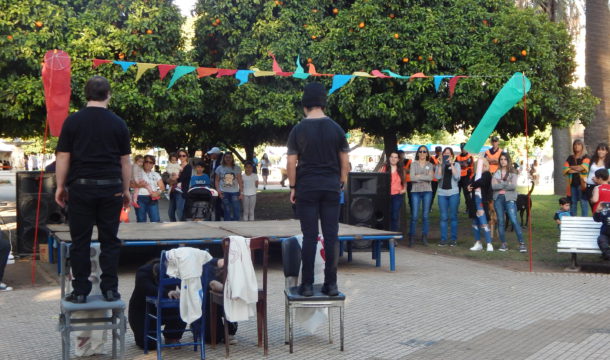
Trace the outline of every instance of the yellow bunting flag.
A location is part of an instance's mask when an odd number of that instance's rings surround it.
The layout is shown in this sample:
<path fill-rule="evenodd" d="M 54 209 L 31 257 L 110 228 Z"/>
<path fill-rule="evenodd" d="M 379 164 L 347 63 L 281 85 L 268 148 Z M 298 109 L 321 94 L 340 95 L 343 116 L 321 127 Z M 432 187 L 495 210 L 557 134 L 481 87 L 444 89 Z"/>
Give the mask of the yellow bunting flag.
<path fill-rule="evenodd" d="M 353 72 L 352 74 L 353 76 L 364 77 L 370 78 L 374 78 L 376 77 L 366 72 Z"/>
<path fill-rule="evenodd" d="M 255 73 L 252 74 L 256 77 L 273 76 L 277 75 L 272 71 L 261 71 L 260 69 L 253 67 L 251 67 L 250 70 L 251 70 Z"/>
<path fill-rule="evenodd" d="M 136 82 L 140 79 L 143 74 L 143 73 L 152 68 L 156 67 L 159 64 L 143 63 L 138 63 L 136 64 L 137 68 L 137 71 L 135 79 L 135 83 Z"/>

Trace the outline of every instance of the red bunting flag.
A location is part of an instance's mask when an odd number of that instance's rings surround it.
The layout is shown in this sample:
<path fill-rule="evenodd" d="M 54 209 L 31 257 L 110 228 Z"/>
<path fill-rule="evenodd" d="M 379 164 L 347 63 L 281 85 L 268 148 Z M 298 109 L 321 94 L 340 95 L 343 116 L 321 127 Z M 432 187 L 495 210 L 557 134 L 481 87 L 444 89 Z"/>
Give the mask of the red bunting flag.
<path fill-rule="evenodd" d="M 92 62 L 93 62 L 92 67 L 95 68 L 102 64 L 107 63 L 112 63 L 112 61 L 111 60 L 93 59 Z"/>
<path fill-rule="evenodd" d="M 219 78 L 223 76 L 231 76 L 236 74 L 237 72 L 237 70 L 233 69 L 217 69 L 217 76 L 215 77 Z"/>
<path fill-rule="evenodd" d="M 454 93 L 456 85 L 460 78 L 468 78 L 468 76 L 453 76 L 449 81 L 449 99 L 451 99 Z"/>
<path fill-rule="evenodd" d="M 272 57 L 273 61 L 273 63 L 272 68 L 274 73 L 282 73 L 283 71 L 279 65 L 274 54 L 272 52 L 268 52 L 268 55 Z"/>
<path fill-rule="evenodd" d="M 162 81 L 169 71 L 177 67 L 177 65 L 160 64 L 158 67 L 160 78 Z"/>
<path fill-rule="evenodd" d="M 69 56 L 66 52 L 59 50 L 50 50 L 45 54 L 42 72 L 42 76 L 46 107 L 47 111 L 47 119 L 51 135 L 56 137 L 60 135 L 63 123 L 68 115 L 70 102 L 71 88 L 71 61 Z"/>

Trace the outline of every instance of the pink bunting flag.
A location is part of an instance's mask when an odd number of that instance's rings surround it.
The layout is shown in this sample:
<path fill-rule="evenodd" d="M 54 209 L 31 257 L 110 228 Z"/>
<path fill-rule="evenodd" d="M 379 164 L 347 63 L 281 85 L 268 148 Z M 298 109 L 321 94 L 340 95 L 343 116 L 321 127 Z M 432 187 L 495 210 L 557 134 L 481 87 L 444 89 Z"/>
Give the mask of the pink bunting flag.
<path fill-rule="evenodd" d="M 93 62 L 92 67 L 95 68 L 102 64 L 107 63 L 112 63 L 112 61 L 111 60 L 93 59 L 92 62 Z"/>
<path fill-rule="evenodd" d="M 451 99 L 454 93 L 456 85 L 460 78 L 468 78 L 468 76 L 453 76 L 449 81 L 449 98 Z"/>
<path fill-rule="evenodd" d="M 386 75 L 381 72 L 378 70 L 372 70 L 371 73 L 372 75 L 377 77 L 380 78 L 391 78 L 391 76 Z"/>
<path fill-rule="evenodd" d="M 272 52 L 268 52 L 268 55 L 272 57 L 273 61 L 273 65 L 272 68 L 274 73 L 283 73 L 283 71 L 279 65 L 274 54 Z"/>
<path fill-rule="evenodd" d="M 410 76 L 409 80 L 411 80 L 415 78 L 427 78 L 430 76 L 426 76 L 423 72 L 419 72 L 419 73 L 414 74 L 411 76 Z"/>
<path fill-rule="evenodd" d="M 160 78 L 162 81 L 169 71 L 177 67 L 175 66 L 177 65 L 160 64 L 158 67 Z"/>
<path fill-rule="evenodd" d="M 202 67 L 198 67 L 196 71 L 197 71 L 197 77 L 200 78 L 212 75 L 217 73 L 219 69 L 215 68 L 210 68 Z"/>
<path fill-rule="evenodd" d="M 237 70 L 233 69 L 217 69 L 217 73 L 216 77 L 219 78 L 223 76 L 232 76 L 236 74 L 237 72 Z"/>

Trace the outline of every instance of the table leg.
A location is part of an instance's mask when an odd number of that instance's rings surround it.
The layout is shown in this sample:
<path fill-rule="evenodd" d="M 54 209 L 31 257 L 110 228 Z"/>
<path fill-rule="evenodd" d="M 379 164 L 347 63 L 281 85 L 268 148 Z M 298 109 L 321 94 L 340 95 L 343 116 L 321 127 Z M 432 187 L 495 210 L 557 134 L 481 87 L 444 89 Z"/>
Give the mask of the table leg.
<path fill-rule="evenodd" d="M 390 239 L 389 242 L 389 255 L 390 267 L 390 271 L 395 271 L 395 239 Z"/>

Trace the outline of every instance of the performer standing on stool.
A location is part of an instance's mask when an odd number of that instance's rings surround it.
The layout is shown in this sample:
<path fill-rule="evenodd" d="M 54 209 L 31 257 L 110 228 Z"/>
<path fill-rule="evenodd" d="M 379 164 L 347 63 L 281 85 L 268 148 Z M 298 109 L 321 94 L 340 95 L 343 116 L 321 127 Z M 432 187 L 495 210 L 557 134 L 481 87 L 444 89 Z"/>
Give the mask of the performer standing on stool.
<path fill-rule="evenodd" d="M 129 183 L 131 176 L 130 151 L 130 136 L 125 121 L 107 109 L 110 98 L 110 85 L 106 77 L 94 76 L 88 80 L 85 86 L 86 107 L 68 117 L 63 125 L 57 147 L 56 176 L 57 182 L 56 201 L 63 209 L 67 201 L 70 233 L 72 239 L 71 250 L 71 262 L 74 279 L 72 283 L 73 291 L 64 299 L 76 303 L 85 303 L 92 286 L 89 278 L 91 269 L 90 258 L 90 245 L 93 226 L 97 225 L 99 241 L 101 245 L 100 266 L 102 271 L 100 288 L 106 301 L 114 301 L 119 299 L 117 270 L 121 244 L 117 237 L 121 207 L 130 205 Z"/>
<path fill-rule="evenodd" d="M 287 145 L 288 150 L 287 169 L 290 188 L 290 201 L 295 204 L 303 235 L 302 254 L 302 282 L 298 293 L 304 296 L 312 296 L 314 276 L 313 272 L 318 233 L 318 219 L 320 220 L 325 250 L 325 279 L 322 292 L 332 297 L 339 294 L 337 283 L 338 249 L 338 229 L 340 192 L 347 178 L 349 167 L 348 153 L 349 149 L 344 130 L 335 122 L 324 114 L 326 103 L 326 90 L 322 84 L 313 82 L 305 86 L 302 101 L 303 108 L 306 117 L 291 130 Z"/>

